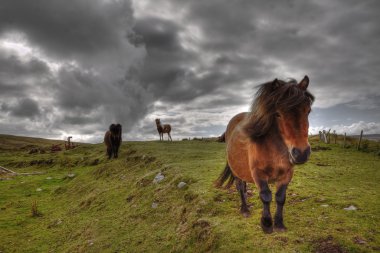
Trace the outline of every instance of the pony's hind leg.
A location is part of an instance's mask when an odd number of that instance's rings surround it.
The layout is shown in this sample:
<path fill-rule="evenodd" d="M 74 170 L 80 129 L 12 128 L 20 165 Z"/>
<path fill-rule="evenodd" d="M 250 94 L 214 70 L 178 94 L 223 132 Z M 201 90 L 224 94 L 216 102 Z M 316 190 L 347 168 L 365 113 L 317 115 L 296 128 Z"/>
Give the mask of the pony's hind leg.
<path fill-rule="evenodd" d="M 169 131 L 168 134 L 168 141 L 170 137 L 170 141 L 172 141 L 172 138 Z"/>
<path fill-rule="evenodd" d="M 238 178 L 235 178 L 236 182 L 235 183 L 237 190 L 239 193 L 241 200 L 241 206 L 240 210 L 241 214 L 245 217 L 249 217 L 250 216 L 250 212 L 247 203 L 246 185 L 246 182 Z"/>
<path fill-rule="evenodd" d="M 272 194 L 268 185 L 267 181 L 259 180 L 259 182 L 260 198 L 263 204 L 263 210 L 261 220 L 261 226 L 265 234 L 266 233 L 272 233 L 273 231 L 273 224 L 272 217 L 270 211 L 270 205 L 272 198 Z"/>
<path fill-rule="evenodd" d="M 283 223 L 283 207 L 285 203 L 286 195 L 287 184 L 283 184 L 281 185 L 277 185 L 276 200 L 276 204 L 277 204 L 275 216 L 274 221 L 274 229 L 279 232 L 286 231 L 286 228 Z"/>

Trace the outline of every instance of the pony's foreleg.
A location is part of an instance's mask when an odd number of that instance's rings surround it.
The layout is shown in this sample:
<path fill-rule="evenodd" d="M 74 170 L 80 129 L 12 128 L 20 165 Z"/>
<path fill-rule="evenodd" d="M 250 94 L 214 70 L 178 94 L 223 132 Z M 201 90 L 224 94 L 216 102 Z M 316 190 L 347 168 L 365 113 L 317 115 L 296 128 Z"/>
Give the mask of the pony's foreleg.
<path fill-rule="evenodd" d="M 239 193 L 241 200 L 241 207 L 240 211 L 241 213 L 244 217 L 248 217 L 250 216 L 250 212 L 247 205 L 246 185 L 246 182 L 238 178 L 235 178 L 236 182 L 235 183 L 237 190 Z"/>
<path fill-rule="evenodd" d="M 115 147 L 114 154 L 114 158 L 118 158 L 118 154 L 119 146 L 121 144 L 116 144 Z"/>
<path fill-rule="evenodd" d="M 116 158 L 116 144 L 114 143 L 112 143 L 112 154 L 113 158 Z"/>
<path fill-rule="evenodd" d="M 107 147 L 107 151 L 108 159 L 110 159 L 112 155 L 112 147 L 108 146 Z"/>
<path fill-rule="evenodd" d="M 283 207 L 285 203 L 286 197 L 287 184 L 279 184 L 278 186 L 277 184 L 276 200 L 276 204 L 277 204 L 275 216 L 274 221 L 274 227 L 276 231 L 286 231 L 286 228 L 283 223 Z"/>
<path fill-rule="evenodd" d="M 168 142 L 170 140 L 171 142 L 172 140 L 170 133 L 169 131 L 168 133 Z M 169 139 L 169 138 L 170 138 L 171 139 Z"/>
<path fill-rule="evenodd" d="M 260 192 L 260 198 L 263 204 L 263 210 L 261 220 L 261 226 L 264 232 L 267 233 L 272 233 L 273 229 L 272 224 L 273 226 L 272 217 L 270 211 L 270 205 L 272 198 L 272 194 L 268 185 L 267 181 L 261 180 L 259 180 L 259 184 L 258 185 Z"/>

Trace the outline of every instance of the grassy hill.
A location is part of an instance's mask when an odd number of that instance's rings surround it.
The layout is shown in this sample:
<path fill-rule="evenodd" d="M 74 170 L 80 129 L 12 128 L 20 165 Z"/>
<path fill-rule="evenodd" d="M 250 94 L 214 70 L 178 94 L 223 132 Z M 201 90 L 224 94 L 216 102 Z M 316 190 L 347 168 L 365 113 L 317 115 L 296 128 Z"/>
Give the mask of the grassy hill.
<path fill-rule="evenodd" d="M 313 153 L 309 162 L 296 168 L 294 177 L 288 191 L 284 214 L 288 231 L 284 233 L 263 234 L 260 227 L 261 205 L 255 187 L 251 185 L 249 203 L 253 205 L 251 218 L 243 218 L 239 213 L 239 197 L 235 190 L 214 189 L 213 183 L 225 165 L 225 144 L 204 141 L 160 142 L 126 142 L 122 144 L 120 158 L 115 160 L 106 160 L 104 145 L 85 144 L 69 151 L 28 154 L 28 148 L 52 146 L 51 140 L 6 136 L 0 136 L 0 166 L 19 172 L 46 172 L 42 175 L 24 176 L 3 175 L 0 184 L 0 252 L 220 252 L 375 252 L 380 250 L 380 204 L 379 199 L 380 161 L 379 156 L 372 152 L 358 152 L 354 147 L 342 149 L 339 144 L 322 144 L 312 139 Z M 161 182 L 153 184 L 153 180 L 160 171 L 165 177 Z M 184 188 L 177 188 L 179 181 L 188 183 Z M 351 205 L 356 206 L 356 211 L 343 210 Z"/>

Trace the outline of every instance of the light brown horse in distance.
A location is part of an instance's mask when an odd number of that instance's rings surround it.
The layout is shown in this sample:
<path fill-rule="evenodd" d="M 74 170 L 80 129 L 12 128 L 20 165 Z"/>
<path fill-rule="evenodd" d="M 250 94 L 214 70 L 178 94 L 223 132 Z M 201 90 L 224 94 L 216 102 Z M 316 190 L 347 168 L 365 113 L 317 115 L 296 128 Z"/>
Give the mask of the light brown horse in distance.
<path fill-rule="evenodd" d="M 160 121 L 160 119 L 156 119 L 155 122 L 156 122 L 157 130 L 159 134 L 160 138 L 160 141 L 165 139 L 163 139 L 163 134 L 166 133 L 168 134 L 168 141 L 170 137 L 170 141 L 172 141 L 172 138 L 170 134 L 171 130 L 171 126 L 170 124 L 166 124 L 162 125 Z"/>
<path fill-rule="evenodd" d="M 306 75 L 299 84 L 294 80 L 287 82 L 275 79 L 274 81 L 265 83 L 260 86 L 251 108 L 251 112 L 240 113 L 230 120 L 225 135 L 227 150 L 227 163 L 224 170 L 216 181 L 216 186 L 221 187 L 228 180 L 226 188 L 231 186 L 234 180 L 241 199 L 241 207 L 240 212 L 247 218 L 250 214 L 247 204 L 246 183 L 254 183 L 258 189 L 260 198 L 263 204 L 263 209 L 261 221 L 261 226 L 266 234 L 273 232 L 273 224 L 270 207 L 272 196 L 268 183 L 276 182 L 276 191 L 275 198 L 277 206 L 274 221 L 274 230 L 285 232 L 286 228 L 283 223 L 283 208 L 286 196 L 286 190 L 292 178 L 294 165 L 305 163 L 308 159 L 311 151 L 308 139 L 308 116 L 315 97 L 306 90 L 309 84 L 309 79 Z"/>

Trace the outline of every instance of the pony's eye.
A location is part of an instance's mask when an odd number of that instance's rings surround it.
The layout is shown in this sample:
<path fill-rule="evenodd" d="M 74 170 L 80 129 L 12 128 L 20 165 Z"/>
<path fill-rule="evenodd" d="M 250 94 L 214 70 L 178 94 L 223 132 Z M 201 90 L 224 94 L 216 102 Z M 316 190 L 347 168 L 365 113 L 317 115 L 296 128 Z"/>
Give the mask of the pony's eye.
<path fill-rule="evenodd" d="M 275 115 L 276 117 L 280 117 L 280 113 L 276 112 Z"/>

